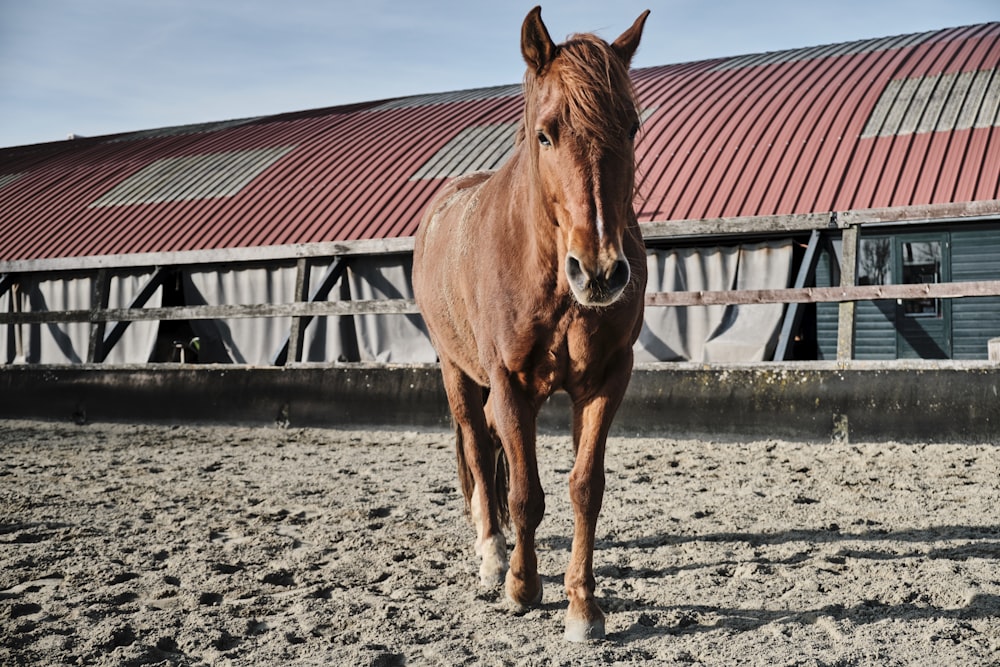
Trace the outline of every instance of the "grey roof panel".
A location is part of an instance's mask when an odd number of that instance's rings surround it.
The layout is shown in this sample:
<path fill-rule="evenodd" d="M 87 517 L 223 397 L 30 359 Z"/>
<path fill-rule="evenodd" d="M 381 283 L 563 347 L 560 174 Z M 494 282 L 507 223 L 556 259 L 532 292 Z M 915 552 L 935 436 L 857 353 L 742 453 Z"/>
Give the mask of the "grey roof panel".
<path fill-rule="evenodd" d="M 250 117 L 248 118 L 214 122 L 200 123 L 152 129 L 126 133 L 113 138 L 109 142 L 135 141 L 147 139 L 215 132 L 242 126 L 257 121 L 261 117 Z"/>
<path fill-rule="evenodd" d="M 421 167 L 412 175 L 411 180 L 435 179 L 448 178 L 475 171 L 496 169 L 504 162 L 513 150 L 518 121 L 469 127 L 462 130 L 438 151 Z"/>
<path fill-rule="evenodd" d="M 13 173 L 11 174 L 6 174 L 0 175 L 0 189 L 7 185 L 13 183 L 24 175 L 23 173 Z"/>
<path fill-rule="evenodd" d="M 231 196 L 237 193 L 258 175 L 294 148 L 290 146 L 160 159 L 142 169 L 93 202 L 89 207 L 101 207 L 214 198 Z"/>
<path fill-rule="evenodd" d="M 983 128 L 998 125 L 997 108 L 1000 101 L 1000 76 L 994 69 L 913 77 L 889 82 L 873 109 L 863 132 L 862 137 L 874 137 Z"/>
<path fill-rule="evenodd" d="M 993 68 L 987 87 L 985 91 L 980 109 L 976 119 L 974 127 L 979 128 L 984 128 L 1000 124 L 1000 72 Z"/>

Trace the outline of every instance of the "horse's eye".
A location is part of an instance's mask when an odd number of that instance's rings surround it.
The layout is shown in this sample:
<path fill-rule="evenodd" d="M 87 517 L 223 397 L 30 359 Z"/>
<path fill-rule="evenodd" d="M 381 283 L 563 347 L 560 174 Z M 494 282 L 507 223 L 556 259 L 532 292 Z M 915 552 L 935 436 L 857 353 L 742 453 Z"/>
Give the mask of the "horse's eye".
<path fill-rule="evenodd" d="M 552 145 L 551 141 L 547 135 L 543 131 L 539 130 L 537 133 L 537 138 L 540 145 L 543 146 L 548 147 Z"/>
<path fill-rule="evenodd" d="M 628 135 L 630 140 L 633 140 L 636 136 L 640 128 L 639 123 L 634 123 L 631 127 Z"/>

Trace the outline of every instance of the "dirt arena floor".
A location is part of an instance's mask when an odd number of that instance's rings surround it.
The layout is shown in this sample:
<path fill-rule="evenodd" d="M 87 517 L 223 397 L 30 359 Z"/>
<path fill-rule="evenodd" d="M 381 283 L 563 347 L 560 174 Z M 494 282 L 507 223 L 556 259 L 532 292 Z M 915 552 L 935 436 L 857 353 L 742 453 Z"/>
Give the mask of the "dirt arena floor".
<path fill-rule="evenodd" d="M 541 438 L 541 463 L 549 510 L 539 532 L 539 559 L 545 590 L 541 607 L 517 616 L 506 608 L 497 590 L 479 590 L 472 530 L 462 513 L 450 433 L 47 423 L 0 421 L 0 665 L 479 665 L 678 664 L 705 665 L 1000 665 L 1000 448 L 986 445 L 812 444 L 772 441 L 718 443 L 677 438 L 616 438 L 609 442 L 607 491 L 595 558 L 599 598 L 607 614 L 607 640 L 570 645 L 561 638 L 565 603 L 560 583 L 568 555 L 571 521 L 566 489 L 572 447 L 566 437 Z"/>

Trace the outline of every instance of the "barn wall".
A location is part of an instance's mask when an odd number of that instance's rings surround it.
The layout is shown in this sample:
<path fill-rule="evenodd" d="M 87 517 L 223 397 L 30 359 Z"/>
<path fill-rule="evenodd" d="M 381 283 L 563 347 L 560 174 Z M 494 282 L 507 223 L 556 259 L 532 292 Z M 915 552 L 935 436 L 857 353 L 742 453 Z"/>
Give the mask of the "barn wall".
<path fill-rule="evenodd" d="M 709 437 L 741 441 L 780 437 L 808 441 L 827 441 L 832 438 L 870 441 L 955 442 L 994 442 L 1000 421 L 1000 365 L 983 362 L 912 362 L 905 364 L 796 362 L 765 364 L 654 364 L 637 367 L 612 431 L 618 434 L 674 437 Z M 58 367 L 9 366 L 0 370 L 0 419 L 25 418 L 79 422 L 250 423 L 264 427 L 293 426 L 448 428 L 450 418 L 437 365 L 395 366 L 352 365 L 336 367 L 244 368 L 225 366 L 102 367 L 77 365 Z M 541 412 L 542 430 L 569 433 L 569 397 L 558 393 Z"/>
<path fill-rule="evenodd" d="M 951 275 L 943 278 L 954 282 L 995 280 L 1000 273 L 1000 226 L 993 223 L 974 227 L 922 225 L 917 232 L 889 231 L 863 235 L 863 239 L 925 237 L 938 235 L 947 240 L 948 256 L 944 258 Z M 950 299 L 950 314 L 951 358 L 957 360 L 985 360 L 988 356 L 988 340 L 1000 336 L 1000 296 Z M 896 303 L 892 300 L 858 302 L 856 307 L 854 359 L 859 360 L 885 360 L 912 357 L 913 349 L 905 343 L 897 342 Z M 838 303 L 821 303 L 816 306 L 818 358 L 822 360 L 836 360 L 838 327 Z M 832 246 L 822 252 L 816 270 L 816 286 L 837 285 L 836 254 L 839 254 L 839 241 L 835 241 Z"/>
<path fill-rule="evenodd" d="M 105 362 L 133 364 L 151 361 L 180 361 L 177 354 L 170 355 L 175 345 L 184 347 L 187 361 L 258 366 L 271 364 L 288 339 L 292 317 L 246 317 L 182 321 L 186 334 L 178 339 L 178 322 L 137 321 L 129 324 L 122 339 L 110 349 Z M 313 318 L 304 329 L 302 362 L 339 362 L 418 363 L 437 361 L 422 319 L 415 314 L 395 315 L 366 314 L 353 316 Z M 287 261 L 246 263 L 190 265 L 173 268 L 166 280 L 177 294 L 170 306 L 285 304 L 296 301 L 296 263 Z M 21 325 L 24 353 L 18 358 L 12 327 L 0 326 L 0 363 L 62 364 L 86 362 L 92 326 L 87 322 Z M 414 298 L 410 278 L 413 258 L 405 254 L 386 254 L 352 260 L 325 300 L 336 301 Z M 93 302 L 97 271 L 24 273 L 18 280 L 25 312 L 86 311 L 100 307 Z M 126 271 L 110 275 L 108 308 L 127 308 L 153 271 Z M 314 295 L 333 258 L 313 260 L 306 292 Z M 156 309 L 164 304 L 162 286 L 142 306 Z M 10 313 L 11 290 L 0 293 L 0 308 Z M 189 341 L 197 337 L 197 350 Z"/>
<path fill-rule="evenodd" d="M 437 361 L 420 316 L 414 315 L 366 315 L 314 318 L 305 329 L 302 362 L 338 362 L 420 363 Z M 295 302 L 296 268 L 295 264 L 270 264 L 232 268 L 211 266 L 184 271 L 186 305 L 279 304 Z M 240 318 L 195 321 L 191 324 L 201 341 L 200 362 L 231 363 L 249 365 L 270 365 L 289 336 L 292 317 Z M 326 300 L 339 301 L 414 298 L 410 279 L 412 260 L 408 255 L 370 256 L 350 262 L 343 276 L 337 281 Z M 312 263 L 308 293 L 314 293 L 333 259 Z"/>
<path fill-rule="evenodd" d="M 953 359 L 987 359 L 987 342 L 992 338 L 1000 336 L 1000 297 L 985 297 L 983 298 L 954 300 L 952 306 L 953 330 Z M 995 280 L 1000 274 L 1000 229 L 987 230 L 968 229 L 951 232 L 951 272 L 953 281 L 968 281 Z"/>
<path fill-rule="evenodd" d="M 638 361 L 687 361 L 748 362 L 771 359 L 784 308 L 783 304 L 649 308 L 636 351 Z M 133 322 L 126 330 L 129 334 L 109 351 L 108 363 L 182 361 L 176 349 L 184 348 L 187 362 L 272 366 L 290 337 L 292 317 L 238 317 L 170 322 Z M 650 278 L 646 291 L 757 289 L 787 287 L 792 267 L 792 240 L 781 240 L 719 247 L 650 250 L 646 258 Z M 301 349 L 303 362 L 432 363 L 438 360 L 422 318 L 417 313 L 315 317 L 307 323 Z M 186 264 L 169 270 L 170 306 L 208 306 L 286 304 L 297 301 L 296 286 L 298 270 L 296 261 Z M 412 254 L 395 253 L 351 258 L 328 294 L 319 301 L 361 301 L 412 298 Z M 97 271 L 69 273 L 51 272 L 22 277 L 31 311 L 93 310 L 93 289 Z M 31 336 L 27 363 L 84 363 L 92 325 L 83 323 L 23 326 Z M 112 273 L 110 307 L 126 307 L 149 273 L 119 276 Z M 311 301 L 335 259 L 326 257 L 311 260 L 305 292 Z M 163 289 L 157 289 L 156 297 L 144 306 L 160 307 Z M 158 355 L 150 357 L 159 330 Z M 20 362 L 11 353 L 1 363 Z"/>

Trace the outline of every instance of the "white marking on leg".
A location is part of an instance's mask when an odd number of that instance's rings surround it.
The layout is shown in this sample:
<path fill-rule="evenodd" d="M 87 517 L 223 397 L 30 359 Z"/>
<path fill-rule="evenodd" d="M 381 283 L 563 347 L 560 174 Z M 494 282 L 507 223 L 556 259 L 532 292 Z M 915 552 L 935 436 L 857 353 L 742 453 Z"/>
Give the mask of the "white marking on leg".
<path fill-rule="evenodd" d="M 599 619 L 589 622 L 583 619 L 573 619 L 567 618 L 565 624 L 564 638 L 568 641 L 578 643 L 601 639 L 605 638 L 605 623 L 603 619 Z"/>
<path fill-rule="evenodd" d="M 475 552 L 477 556 L 482 556 L 483 550 L 484 532 L 485 528 L 483 519 L 482 500 L 478 485 L 475 485 L 470 501 L 470 509 L 472 518 L 476 529 L 477 537 L 475 545 Z"/>
<path fill-rule="evenodd" d="M 481 545 L 482 561 L 480 572 L 480 581 L 482 586 L 492 588 L 502 583 L 508 568 L 507 553 L 505 539 L 502 534 L 495 534 L 485 539 Z"/>
<path fill-rule="evenodd" d="M 477 537 L 475 545 L 475 553 L 482 558 L 480 570 L 480 580 L 483 587 L 491 588 L 501 583 L 508 568 L 505 537 L 501 534 L 497 534 L 489 536 L 485 536 L 486 524 L 484 517 L 483 499 L 477 484 L 470 499 L 470 506 L 472 518 L 476 527 Z"/>

